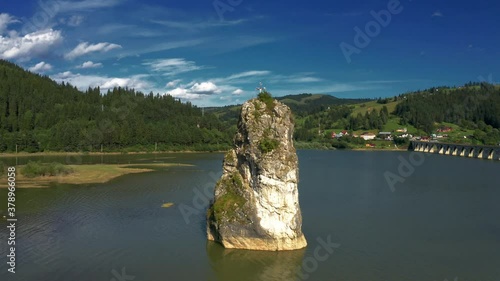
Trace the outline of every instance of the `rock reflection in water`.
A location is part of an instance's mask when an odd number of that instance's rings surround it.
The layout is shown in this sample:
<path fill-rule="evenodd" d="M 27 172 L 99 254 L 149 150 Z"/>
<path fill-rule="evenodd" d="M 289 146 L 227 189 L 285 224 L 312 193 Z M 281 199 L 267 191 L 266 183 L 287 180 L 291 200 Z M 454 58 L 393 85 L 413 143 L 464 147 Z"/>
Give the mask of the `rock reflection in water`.
<path fill-rule="evenodd" d="M 299 269 L 302 264 L 306 249 L 293 250 L 289 251 L 259 251 L 231 249 L 226 249 L 219 244 L 208 240 L 207 245 L 207 253 L 212 268 L 218 280 L 225 281 L 232 281 L 237 280 L 242 281 L 249 280 L 253 281 L 257 280 L 264 281 L 285 281 L 297 280 L 299 277 L 298 273 Z"/>

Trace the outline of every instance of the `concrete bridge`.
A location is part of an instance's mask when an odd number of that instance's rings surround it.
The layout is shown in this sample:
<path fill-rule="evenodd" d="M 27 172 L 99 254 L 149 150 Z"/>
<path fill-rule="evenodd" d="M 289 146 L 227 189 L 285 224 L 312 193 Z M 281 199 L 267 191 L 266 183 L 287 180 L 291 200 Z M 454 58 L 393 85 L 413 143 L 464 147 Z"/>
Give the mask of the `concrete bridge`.
<path fill-rule="evenodd" d="M 473 158 L 485 159 L 494 160 L 500 160 L 500 146 L 483 146 L 477 145 L 459 144 L 443 143 L 437 142 L 433 142 L 411 141 L 408 150 L 419 152 L 431 153 L 438 154 L 446 155 L 459 156 Z"/>

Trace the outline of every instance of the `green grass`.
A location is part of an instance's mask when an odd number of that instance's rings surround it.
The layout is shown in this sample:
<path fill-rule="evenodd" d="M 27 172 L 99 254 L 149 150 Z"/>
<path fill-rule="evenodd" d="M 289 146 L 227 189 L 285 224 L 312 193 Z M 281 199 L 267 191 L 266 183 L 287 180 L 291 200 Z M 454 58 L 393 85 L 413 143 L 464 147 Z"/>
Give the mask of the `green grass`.
<path fill-rule="evenodd" d="M 420 131 L 413 126 L 409 124 L 403 125 L 399 124 L 400 118 L 396 116 L 392 115 L 390 115 L 390 117 L 387 122 L 383 127 L 384 128 L 380 131 L 389 132 L 394 132 L 398 129 L 408 128 L 407 129 L 407 133 L 412 134 L 416 134 Z M 400 134 L 404 134 L 402 133 L 397 133 Z"/>
<path fill-rule="evenodd" d="M 364 116 L 365 113 L 371 111 L 375 109 L 375 110 L 380 111 L 385 105 L 387 108 L 389 113 L 395 112 L 394 111 L 397 105 L 400 101 L 392 102 L 386 103 L 388 104 L 380 104 L 376 102 L 378 101 L 370 101 L 368 102 L 361 103 L 357 104 L 354 104 L 354 109 L 352 113 L 351 114 L 352 116 L 356 116 L 359 112 L 360 113 Z"/>
<path fill-rule="evenodd" d="M 236 172 L 229 176 L 231 177 L 221 179 L 217 184 L 219 189 L 222 187 L 226 192 L 216 200 L 211 208 L 207 212 L 207 216 L 214 216 L 215 220 L 220 221 L 224 220 L 231 221 L 238 221 L 237 211 L 246 203 L 246 199 L 240 195 L 241 190 L 244 188 L 242 179 L 238 172 Z"/>
<path fill-rule="evenodd" d="M 54 163 L 45 163 L 29 161 L 21 170 L 21 173 L 28 178 L 32 178 L 40 176 L 54 176 L 65 175 L 75 172 L 71 167 L 64 165 L 60 163 L 52 162 Z"/>

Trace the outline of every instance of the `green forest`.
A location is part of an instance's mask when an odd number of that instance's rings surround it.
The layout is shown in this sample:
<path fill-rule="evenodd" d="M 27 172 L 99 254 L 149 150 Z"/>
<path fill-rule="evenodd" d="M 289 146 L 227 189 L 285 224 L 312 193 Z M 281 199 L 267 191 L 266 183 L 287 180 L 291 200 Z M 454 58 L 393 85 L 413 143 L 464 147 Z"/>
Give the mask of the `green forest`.
<path fill-rule="evenodd" d="M 16 150 L 30 152 L 53 151 L 100 151 L 102 146 L 103 151 L 136 151 L 167 150 L 226 150 L 230 145 L 236 126 L 228 126 L 220 121 L 213 113 L 203 114 L 201 109 L 189 103 L 183 103 L 168 95 L 143 94 L 132 89 L 116 88 L 102 95 L 99 88 L 90 88 L 83 92 L 68 84 L 59 84 L 46 77 L 30 73 L 15 65 L 6 61 L 0 61 L 0 152 L 12 152 Z"/>
<path fill-rule="evenodd" d="M 211 107 L 203 109 L 170 96 L 151 93 L 147 94 L 129 88 L 115 88 L 104 93 L 98 88 L 89 88 L 84 92 L 69 84 L 59 84 L 47 77 L 29 72 L 8 61 L 0 60 L 0 152 L 12 152 L 16 151 L 33 152 L 60 151 L 103 152 L 116 151 L 124 152 L 143 151 L 217 151 L 229 149 L 236 129 L 240 106 Z M 476 144 L 497 145 L 500 141 L 500 87 L 496 85 L 470 82 L 460 87 L 439 87 L 402 94 L 389 98 L 367 99 L 340 99 L 329 95 L 309 94 L 290 95 L 276 98 L 292 108 L 296 125 L 294 139 L 299 143 L 320 143 L 322 147 L 348 148 L 365 145 L 365 141 L 359 138 L 345 137 L 341 139 L 332 139 L 331 135 L 345 129 L 351 135 L 366 132 L 395 131 L 400 128 L 408 128 L 408 132 L 414 135 L 432 135 L 442 126 L 453 126 L 456 135 L 450 135 L 449 142 L 471 142 Z"/>

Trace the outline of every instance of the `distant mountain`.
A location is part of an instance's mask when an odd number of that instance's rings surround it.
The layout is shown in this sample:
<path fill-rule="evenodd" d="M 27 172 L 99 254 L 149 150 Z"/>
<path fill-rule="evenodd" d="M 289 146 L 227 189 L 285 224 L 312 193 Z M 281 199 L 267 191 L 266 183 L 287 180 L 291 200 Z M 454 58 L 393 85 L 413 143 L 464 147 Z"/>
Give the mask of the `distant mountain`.
<path fill-rule="evenodd" d="M 294 114 L 300 116 L 305 116 L 325 110 L 329 107 L 341 105 L 349 105 L 362 103 L 372 101 L 371 99 L 344 99 L 335 97 L 330 95 L 303 93 L 304 94 L 288 95 L 274 98 L 289 106 Z M 229 106 L 217 107 L 205 107 L 206 112 L 215 113 L 221 120 L 233 122 L 237 122 L 239 111 L 241 105 L 227 105 Z"/>
<path fill-rule="evenodd" d="M 295 114 L 301 115 L 306 114 L 310 114 L 316 112 L 321 111 L 331 106 L 350 104 L 355 104 L 370 101 L 370 99 L 343 99 L 339 98 L 329 95 L 322 94 L 318 94 L 302 93 L 304 94 L 292 95 L 288 95 L 280 97 L 276 97 L 276 99 L 284 103 L 290 107 Z"/>

